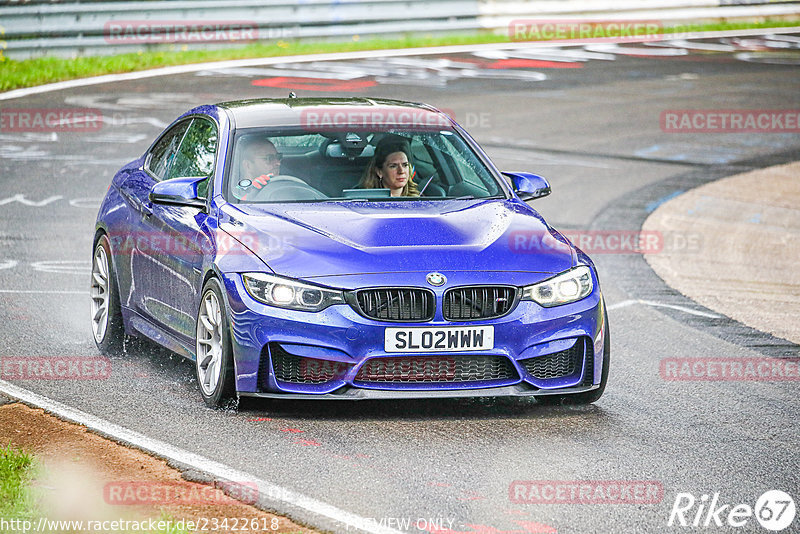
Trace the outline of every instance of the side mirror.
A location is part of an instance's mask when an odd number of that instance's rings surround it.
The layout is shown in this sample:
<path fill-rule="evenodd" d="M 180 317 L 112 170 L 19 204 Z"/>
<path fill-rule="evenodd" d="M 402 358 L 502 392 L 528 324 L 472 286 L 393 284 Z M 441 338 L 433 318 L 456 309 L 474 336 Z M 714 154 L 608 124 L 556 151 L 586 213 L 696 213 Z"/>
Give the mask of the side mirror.
<path fill-rule="evenodd" d="M 156 183 L 151 189 L 149 196 L 150 201 L 154 203 L 204 208 L 207 202 L 199 196 L 198 190 L 209 177 L 204 176 L 202 177 L 178 177 Z"/>
<path fill-rule="evenodd" d="M 520 199 L 524 201 L 543 197 L 551 194 L 551 187 L 548 181 L 543 177 L 535 174 L 520 172 L 503 172 L 502 174 L 510 179 L 514 191 Z"/>

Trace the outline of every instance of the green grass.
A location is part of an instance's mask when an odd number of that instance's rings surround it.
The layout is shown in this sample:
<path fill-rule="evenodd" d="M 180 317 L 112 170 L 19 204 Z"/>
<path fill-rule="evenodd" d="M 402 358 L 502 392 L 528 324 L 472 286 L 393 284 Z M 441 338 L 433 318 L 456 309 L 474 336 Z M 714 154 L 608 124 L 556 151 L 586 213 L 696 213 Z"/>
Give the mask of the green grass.
<path fill-rule="evenodd" d="M 34 516 L 35 506 L 33 494 L 30 488 L 30 481 L 33 476 L 34 464 L 33 458 L 30 454 L 11 448 L 10 444 L 6 447 L 0 446 L 0 517 L 7 518 L 29 519 Z"/>
<path fill-rule="evenodd" d="M 55 57 L 45 57 L 19 61 L 4 58 L 0 48 L 0 91 L 4 91 L 72 79 L 114 73 L 123 73 L 160 67 L 212 61 L 321 53 L 469 44 L 511 42 L 507 34 L 498 34 L 487 32 L 435 36 L 410 34 L 404 37 L 392 39 L 378 38 L 360 39 L 355 35 L 352 40 L 341 42 L 326 42 L 295 40 L 253 43 L 245 46 L 212 50 L 192 50 L 176 45 L 169 45 L 157 50 L 108 56 L 84 56 L 71 59 Z M 707 24 L 689 24 L 662 28 L 663 33 L 677 33 L 691 31 L 712 31 L 782 27 L 800 24 L 800 20 L 766 20 L 762 22 L 722 22 Z"/>
<path fill-rule="evenodd" d="M 0 446 L 0 518 L 7 520 L 25 520 L 30 521 L 35 525 L 41 515 L 34 490 L 31 486 L 31 482 L 37 473 L 38 467 L 33 456 L 23 451 L 13 448 L 9 445 L 5 447 Z M 178 528 L 176 519 L 162 511 L 156 521 L 170 521 L 171 527 L 151 534 L 190 534 L 187 530 Z"/>

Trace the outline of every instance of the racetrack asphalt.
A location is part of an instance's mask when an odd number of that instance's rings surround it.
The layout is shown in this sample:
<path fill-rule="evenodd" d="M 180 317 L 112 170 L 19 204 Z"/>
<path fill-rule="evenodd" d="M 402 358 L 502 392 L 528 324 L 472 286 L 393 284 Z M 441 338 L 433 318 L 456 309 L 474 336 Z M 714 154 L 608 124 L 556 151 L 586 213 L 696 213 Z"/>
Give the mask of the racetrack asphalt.
<path fill-rule="evenodd" d="M 658 207 L 644 223 L 644 232 L 694 234 L 698 243 L 713 243 L 702 256 L 693 253 L 660 251 L 645 255 L 646 260 L 669 285 L 685 295 L 715 311 L 755 328 L 795 343 L 800 343 L 800 274 L 796 267 L 800 261 L 800 161 L 750 172 L 713 182 L 684 193 Z"/>
<path fill-rule="evenodd" d="M 101 110 L 103 127 L 88 131 L 0 132 L 0 286 L 1 356 L 97 356 L 89 326 L 88 282 L 93 224 L 99 203 L 116 168 L 141 154 L 153 138 L 177 115 L 198 103 L 263 96 L 367 95 L 427 102 L 450 110 L 502 169 L 538 172 L 552 181 L 553 195 L 532 203 L 552 225 L 568 233 L 604 238 L 589 252 L 598 266 L 612 330 L 612 367 L 605 397 L 590 407 L 546 406 L 519 400 L 312 402 L 251 402 L 238 411 L 210 411 L 201 402 L 191 363 L 144 344 L 111 361 L 113 373 L 104 380 L 20 380 L 13 383 L 83 411 L 391 527 L 415 533 L 436 522 L 456 532 L 638 532 L 688 531 L 690 527 L 666 526 L 678 494 L 718 495 L 719 503 L 753 505 L 766 490 L 777 489 L 800 499 L 798 380 L 672 380 L 663 364 L 689 358 L 736 360 L 800 357 L 797 345 L 746 326 L 702 306 L 664 284 L 638 252 L 610 250 L 607 236 L 638 232 L 648 215 L 669 199 L 713 180 L 798 159 L 800 136 L 795 132 L 665 132 L 660 121 L 664 111 L 692 109 L 800 109 L 797 35 L 713 41 L 720 51 L 711 52 L 698 44 L 561 47 L 546 51 L 515 50 L 488 53 L 286 64 L 261 68 L 226 68 L 45 93 L 5 102 L 2 110 L 73 108 Z M 562 481 L 561 488 L 601 481 L 641 481 L 663 492 L 647 502 L 568 503 L 552 499 L 540 504 L 519 497 L 517 481 Z M 700 256 L 714 243 L 673 232 L 662 243 L 666 252 L 694 246 Z M 301 510 L 287 510 L 294 518 L 315 521 Z M 756 517 L 741 532 L 760 532 Z M 710 526 L 708 532 L 730 532 L 733 528 Z M 327 523 L 325 527 L 341 533 L 347 529 Z"/>

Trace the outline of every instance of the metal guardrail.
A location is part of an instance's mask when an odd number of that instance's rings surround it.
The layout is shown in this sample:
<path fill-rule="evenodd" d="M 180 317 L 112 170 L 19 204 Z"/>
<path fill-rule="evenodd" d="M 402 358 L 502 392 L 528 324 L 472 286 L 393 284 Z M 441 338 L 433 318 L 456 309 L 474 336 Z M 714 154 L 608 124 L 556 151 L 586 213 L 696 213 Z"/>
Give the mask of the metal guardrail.
<path fill-rule="evenodd" d="M 46 55 L 70 56 L 121 53 L 155 48 L 193 48 L 234 46 L 250 40 L 272 41 L 300 38 L 333 39 L 352 39 L 356 36 L 419 34 L 483 30 L 504 31 L 511 19 L 528 17 L 581 16 L 600 18 L 623 18 L 643 12 L 663 14 L 665 18 L 678 18 L 692 12 L 719 13 L 721 17 L 751 16 L 755 13 L 771 16 L 800 15 L 800 0 L 649 0 L 645 3 L 639 0 L 304 0 L 295 2 L 254 0 L 166 0 L 132 1 L 75 0 L 67 1 L 40 0 L 12 0 L 0 4 L 0 52 L 14 59 Z M 169 42 L 176 35 L 184 37 L 176 42 Z"/>
<path fill-rule="evenodd" d="M 352 38 L 352 36 L 474 30 L 478 28 L 478 6 L 476 0 L 356 0 L 336 2 L 317 0 L 266 3 L 262 0 L 202 0 L 198 1 L 158 0 L 159 1 L 70 3 L 24 5 L 0 8 L 0 24 L 5 28 L 6 56 L 13 58 L 46 55 L 104 54 L 135 51 L 156 47 L 217 47 L 250 40 L 271 40 L 303 38 Z M 179 29 L 181 23 L 190 23 L 195 32 L 194 37 L 177 43 L 142 42 L 148 39 L 136 39 L 136 33 L 145 34 L 149 23 L 152 38 L 158 22 Z M 116 38 L 110 34 L 109 26 L 112 22 L 128 26 L 130 39 Z M 224 32 L 232 33 L 243 26 L 248 32 L 238 34 L 235 39 L 225 39 Z M 218 27 L 212 34 L 202 35 L 204 24 Z M 116 37 L 125 37 L 124 29 Z"/>

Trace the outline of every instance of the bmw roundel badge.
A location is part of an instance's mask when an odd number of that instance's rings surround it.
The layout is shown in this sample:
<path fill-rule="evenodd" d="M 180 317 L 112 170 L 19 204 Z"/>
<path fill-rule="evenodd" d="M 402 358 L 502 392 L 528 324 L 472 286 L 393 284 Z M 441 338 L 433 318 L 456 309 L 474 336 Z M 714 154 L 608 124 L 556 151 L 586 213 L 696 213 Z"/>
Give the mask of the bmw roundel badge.
<path fill-rule="evenodd" d="M 445 284 L 447 280 L 443 274 L 436 272 L 428 273 L 426 277 L 427 282 L 433 286 L 437 287 L 441 286 Z"/>

